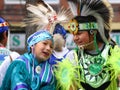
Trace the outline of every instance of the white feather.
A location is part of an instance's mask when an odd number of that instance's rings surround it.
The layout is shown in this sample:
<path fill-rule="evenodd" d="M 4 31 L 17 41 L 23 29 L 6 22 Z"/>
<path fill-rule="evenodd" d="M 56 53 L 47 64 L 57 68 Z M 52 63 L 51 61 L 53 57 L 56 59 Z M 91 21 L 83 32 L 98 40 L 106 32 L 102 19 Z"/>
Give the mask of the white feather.
<path fill-rule="evenodd" d="M 39 17 L 43 17 L 44 15 L 39 9 L 38 7 L 33 5 L 29 4 L 27 8 L 27 10 L 31 12 L 33 14 L 37 15 Z"/>
<path fill-rule="evenodd" d="M 50 32 L 53 33 L 55 25 L 58 23 L 62 23 L 66 22 L 72 18 L 73 18 L 73 17 L 72 13 L 70 9 L 61 8 L 59 12 L 57 14 L 56 12 L 50 5 L 45 2 L 41 3 L 43 4 L 40 3 L 36 5 L 28 4 L 27 10 L 30 11 L 30 12 L 27 18 L 25 18 L 26 24 L 27 25 L 33 26 L 35 25 L 37 26 L 37 30 L 45 28 L 49 29 L 47 28 L 49 27 Z"/>
<path fill-rule="evenodd" d="M 48 7 L 50 10 L 50 11 L 55 13 L 55 10 L 48 4 L 44 1 L 44 2 Z"/>
<path fill-rule="evenodd" d="M 49 11 L 47 8 L 40 4 L 40 5 L 37 6 L 39 10 L 45 14 Z"/>
<path fill-rule="evenodd" d="M 71 2 L 68 2 L 70 8 L 74 16 L 77 16 L 77 8 L 75 4 Z"/>

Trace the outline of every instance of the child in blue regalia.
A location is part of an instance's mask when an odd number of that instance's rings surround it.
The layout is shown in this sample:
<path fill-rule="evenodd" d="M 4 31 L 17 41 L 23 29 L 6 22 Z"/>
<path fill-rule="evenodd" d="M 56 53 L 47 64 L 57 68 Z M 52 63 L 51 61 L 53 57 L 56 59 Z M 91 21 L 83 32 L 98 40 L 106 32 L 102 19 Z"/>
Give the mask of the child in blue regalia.
<path fill-rule="evenodd" d="M 55 90 L 55 86 L 53 73 L 51 65 L 48 63 L 48 59 L 50 56 L 52 52 L 53 48 L 53 38 L 51 34 L 46 30 L 40 30 L 36 32 L 35 33 L 28 37 L 27 41 L 28 47 L 28 52 L 22 55 L 14 61 L 12 62 L 7 71 L 1 87 L 1 90 L 23 90 L 21 89 L 28 90 Z"/>

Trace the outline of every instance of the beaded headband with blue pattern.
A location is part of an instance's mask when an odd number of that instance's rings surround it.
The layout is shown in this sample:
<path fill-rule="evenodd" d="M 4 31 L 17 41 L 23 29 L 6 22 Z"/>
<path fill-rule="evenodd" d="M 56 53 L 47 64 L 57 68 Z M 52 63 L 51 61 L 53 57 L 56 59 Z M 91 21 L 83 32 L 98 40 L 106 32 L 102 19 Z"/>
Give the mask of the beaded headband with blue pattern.
<path fill-rule="evenodd" d="M 0 16 L 0 33 L 5 32 L 3 31 L 8 31 L 9 27 L 7 26 L 9 26 L 7 22 L 2 18 Z"/>
<path fill-rule="evenodd" d="M 40 30 L 34 33 L 28 37 L 27 42 L 28 46 L 31 47 L 31 46 L 36 44 L 37 43 L 41 41 L 48 40 L 50 40 L 54 43 L 52 35 L 46 30 Z"/>

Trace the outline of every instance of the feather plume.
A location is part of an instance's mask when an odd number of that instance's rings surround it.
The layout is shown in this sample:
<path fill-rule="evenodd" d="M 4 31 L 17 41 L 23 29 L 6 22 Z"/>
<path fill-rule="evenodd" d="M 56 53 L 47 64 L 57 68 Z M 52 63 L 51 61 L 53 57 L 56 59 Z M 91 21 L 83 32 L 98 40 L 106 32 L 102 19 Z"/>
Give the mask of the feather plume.
<path fill-rule="evenodd" d="M 73 18 L 73 15 L 70 9 L 71 8 L 67 8 L 67 9 L 63 7 L 61 7 L 61 8 L 57 14 L 57 18 L 52 24 L 50 30 L 51 33 L 53 33 L 55 25 L 58 23 L 63 24 L 67 23 L 69 20 Z"/>
<path fill-rule="evenodd" d="M 77 16 L 77 8 L 75 4 L 73 3 L 68 2 L 69 6 L 72 7 L 71 10 L 74 16 Z"/>
<path fill-rule="evenodd" d="M 54 69 L 56 70 L 54 70 L 56 78 L 58 82 L 56 86 L 57 86 L 57 89 L 61 88 L 61 90 L 70 90 L 71 87 L 71 90 L 78 90 L 76 88 L 80 87 L 80 83 L 79 85 L 80 80 L 80 76 L 79 71 L 80 67 L 78 66 L 74 66 L 73 68 L 73 65 L 68 58 L 65 59 L 61 61 L 63 62 L 58 61 L 56 67 L 58 67 Z"/>
<path fill-rule="evenodd" d="M 119 74 L 120 76 L 120 57 L 119 52 L 120 54 L 120 50 L 119 46 L 116 45 L 115 47 L 110 49 L 111 54 L 112 55 L 108 57 L 107 65 L 109 66 L 108 69 L 108 70 L 112 71 L 111 74 L 112 77 L 110 78 L 117 78 L 118 76 Z"/>
<path fill-rule="evenodd" d="M 47 4 L 43 3 L 45 4 L 41 3 L 40 3 L 36 5 L 29 4 L 27 5 L 27 9 L 29 12 L 28 16 L 27 17 L 26 19 L 25 17 L 25 25 L 32 25 L 33 27 L 33 25 L 37 26 L 37 30 L 42 29 L 43 29 L 47 26 L 45 25 L 48 25 L 49 21 L 49 19 L 47 19 L 53 15 L 56 15 L 56 13 L 52 8 L 51 10 L 52 7 Z"/>
<path fill-rule="evenodd" d="M 104 29 L 112 31 L 111 30 L 110 26 L 113 16 L 113 10 L 109 2 L 107 1 L 109 0 L 68 0 L 69 2 L 70 7 L 73 12 L 73 8 L 75 13 L 77 12 L 77 15 L 75 14 L 73 15 L 77 16 L 92 16 L 96 18 L 98 25 L 99 29 L 98 30 L 101 36 L 105 43 L 106 42 L 107 44 L 107 38 L 105 36 Z M 76 5 L 76 9 L 75 7 Z"/>
<path fill-rule="evenodd" d="M 72 12 L 71 12 L 70 8 L 66 9 L 62 7 L 61 8 L 59 12 L 58 13 L 48 4 L 44 1 L 40 0 L 42 1 L 36 5 L 29 4 L 27 5 L 27 9 L 29 13 L 27 17 L 25 19 L 25 26 L 30 25 L 30 26 L 34 26 L 34 24 L 37 28 L 37 30 L 43 29 L 47 29 L 48 30 L 53 34 L 54 28 L 57 23 L 61 23 L 60 24 L 67 22 L 71 19 L 73 18 Z"/>

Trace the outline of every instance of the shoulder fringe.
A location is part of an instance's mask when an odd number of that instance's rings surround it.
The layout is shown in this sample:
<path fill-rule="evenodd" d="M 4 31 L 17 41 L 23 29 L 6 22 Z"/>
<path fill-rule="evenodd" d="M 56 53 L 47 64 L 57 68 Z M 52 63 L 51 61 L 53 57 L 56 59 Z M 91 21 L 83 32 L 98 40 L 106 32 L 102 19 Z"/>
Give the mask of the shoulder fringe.
<path fill-rule="evenodd" d="M 108 71 L 112 72 L 111 73 L 111 80 L 113 80 L 113 78 L 117 79 L 117 78 L 120 73 L 120 48 L 116 45 L 115 47 L 110 49 L 110 53 L 112 54 L 108 57 L 107 65 L 108 67 Z"/>
<path fill-rule="evenodd" d="M 79 71 L 80 67 L 78 66 L 73 66 L 73 65 L 68 58 L 65 59 L 61 61 L 63 62 L 56 62 L 59 64 L 55 65 L 58 67 L 55 69 L 55 75 L 58 82 L 57 83 L 57 88 L 61 88 L 61 90 L 70 90 L 68 89 L 72 88 L 72 90 L 76 90 L 76 87 L 80 87 L 80 75 Z"/>

